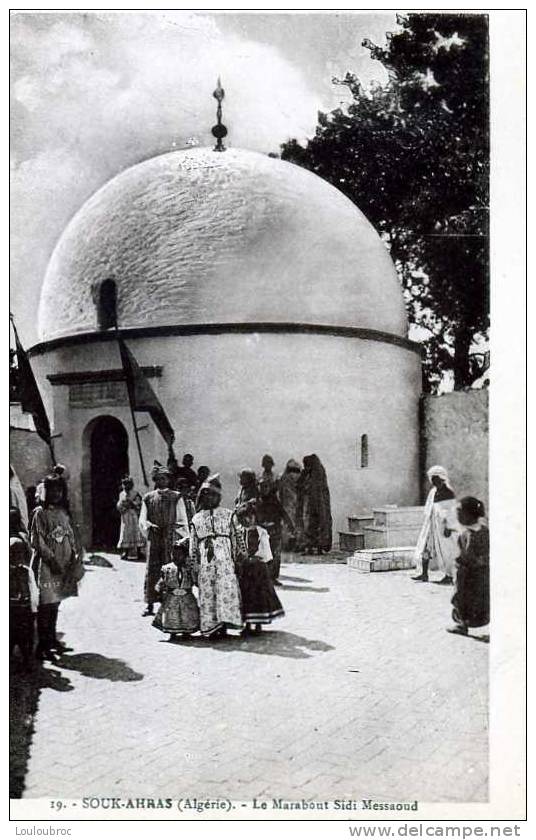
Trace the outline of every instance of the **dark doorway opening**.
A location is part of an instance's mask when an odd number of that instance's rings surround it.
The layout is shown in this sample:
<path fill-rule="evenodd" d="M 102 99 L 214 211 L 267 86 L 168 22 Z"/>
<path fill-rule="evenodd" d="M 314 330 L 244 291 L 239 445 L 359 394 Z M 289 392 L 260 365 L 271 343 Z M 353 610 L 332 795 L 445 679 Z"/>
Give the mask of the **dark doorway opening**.
<path fill-rule="evenodd" d="M 129 467 L 128 454 L 128 435 L 122 423 L 114 417 L 104 416 L 96 419 L 91 430 L 90 447 L 91 479 L 92 537 L 92 547 L 104 549 L 115 549 L 118 543 L 120 527 L 120 516 L 116 508 L 120 489 L 121 480 L 128 472 Z"/>

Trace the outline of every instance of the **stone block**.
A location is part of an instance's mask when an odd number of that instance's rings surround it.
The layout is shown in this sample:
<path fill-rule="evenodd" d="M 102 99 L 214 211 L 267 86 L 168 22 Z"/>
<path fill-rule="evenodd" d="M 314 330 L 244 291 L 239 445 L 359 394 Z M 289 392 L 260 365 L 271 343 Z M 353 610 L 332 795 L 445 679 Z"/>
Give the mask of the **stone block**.
<path fill-rule="evenodd" d="M 395 547 L 357 551 L 347 559 L 347 564 L 350 568 L 365 572 L 373 572 L 411 569 L 415 567 L 414 560 L 414 547 L 411 546 Z"/>
<path fill-rule="evenodd" d="M 423 506 L 404 507 L 387 506 L 379 508 L 374 508 L 374 526 L 398 527 L 407 526 L 416 526 L 420 528 L 423 520 L 424 508 Z"/>
<path fill-rule="evenodd" d="M 356 532 L 339 532 L 339 546 L 341 550 L 353 551 L 365 548 L 365 541 L 363 532 L 358 533 Z"/>
<path fill-rule="evenodd" d="M 353 533 L 362 532 L 364 527 L 367 526 L 372 525 L 374 521 L 374 517 L 372 513 L 370 514 L 356 515 L 348 517 L 348 530 Z"/>
<path fill-rule="evenodd" d="M 364 549 L 370 549 L 396 547 L 402 545 L 416 545 L 420 531 L 420 525 L 418 526 L 388 527 L 384 526 L 373 526 L 364 528 Z"/>

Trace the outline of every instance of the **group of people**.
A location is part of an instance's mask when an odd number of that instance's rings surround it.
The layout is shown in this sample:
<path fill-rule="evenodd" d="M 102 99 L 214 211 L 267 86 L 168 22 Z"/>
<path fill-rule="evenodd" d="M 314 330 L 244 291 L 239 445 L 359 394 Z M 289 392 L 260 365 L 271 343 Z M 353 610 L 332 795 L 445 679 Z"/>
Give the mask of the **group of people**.
<path fill-rule="evenodd" d="M 260 632 L 262 626 L 285 614 L 274 587 L 273 548 L 271 536 L 260 523 L 259 507 L 255 496 L 244 497 L 240 493 L 234 510 L 221 507 L 222 488 L 219 475 L 208 476 L 197 489 L 195 505 L 190 495 L 190 488 L 175 479 L 169 466 L 155 464 L 151 474 L 155 488 L 142 498 L 138 526 L 148 545 L 144 589 L 146 605 L 143 616 L 154 616 L 153 626 L 175 638 L 199 632 L 206 638 L 222 638 L 230 629 L 244 633 Z M 197 599 L 192 591 L 197 587 Z M 155 616 L 154 611 L 158 602 L 159 606 Z"/>
<path fill-rule="evenodd" d="M 57 623 L 59 607 L 63 599 L 78 595 L 78 586 L 84 574 L 81 545 L 70 515 L 67 485 L 68 474 L 64 466 L 58 464 L 37 487 L 34 507 L 29 510 L 24 493 L 16 476 L 10 466 L 10 512 L 9 516 L 10 556 L 9 582 L 10 598 L 10 654 L 18 647 L 21 655 L 23 667 L 30 670 L 33 666 L 34 656 L 56 662 L 59 654 L 69 649 L 57 638 Z"/>
<path fill-rule="evenodd" d="M 321 554 L 331 548 L 332 528 L 329 492 L 325 471 L 317 455 L 304 456 L 302 469 L 296 461 L 290 459 L 282 476 L 274 474 L 274 459 L 268 454 L 263 457 L 259 477 L 253 469 L 243 468 L 239 474 L 239 487 L 233 510 L 221 507 L 221 483 L 218 475 L 211 476 L 208 466 L 193 470 L 193 456 L 185 454 L 179 467 L 171 451 L 166 466 L 156 461 L 151 474 L 155 489 L 141 497 L 129 476 L 125 478 L 118 503 L 121 519 L 119 547 L 126 559 L 136 559 L 146 551 L 145 602 L 144 616 L 154 616 L 153 626 L 174 636 L 191 634 L 199 630 L 205 637 L 219 637 L 230 629 L 258 633 L 262 627 L 285 613 L 275 590 L 279 582 L 282 547 Z M 193 587 L 197 587 L 198 599 L 193 595 Z"/>
<path fill-rule="evenodd" d="M 206 638 L 220 638 L 230 630 L 255 633 L 285 613 L 277 593 L 282 549 L 321 554 L 331 548 L 332 530 L 329 489 L 324 468 L 316 454 L 303 457 L 303 469 L 296 460 L 289 460 L 281 477 L 274 473 L 274 460 L 268 453 L 263 458 L 259 477 L 252 468 L 241 469 L 234 509 L 221 508 L 222 486 L 218 475 L 212 475 L 205 465 L 193 471 L 193 456 L 184 455 L 181 467 L 171 455 L 166 466 L 156 462 L 151 473 L 155 488 L 141 497 L 130 477 L 124 477 L 117 507 L 121 517 L 119 547 L 125 560 L 146 557 L 144 616 L 153 616 L 153 626 L 174 638 L 199 632 Z M 33 507 L 29 506 L 20 483 L 10 467 L 10 652 L 19 647 L 24 667 L 32 667 L 34 650 L 39 658 L 55 661 L 67 648 L 56 637 L 59 606 L 65 598 L 75 596 L 84 573 L 83 550 L 70 514 L 66 468 L 59 464 L 34 488 Z M 436 466 L 427 471 L 431 486 L 425 505 L 424 518 L 415 553 L 418 574 L 412 579 L 426 584 L 432 571 L 443 573 L 437 584 L 456 586 L 452 600 L 453 634 L 467 635 L 470 628 L 489 624 L 489 534 L 483 502 L 471 496 L 457 500 L 445 468 Z"/>
<path fill-rule="evenodd" d="M 447 632 L 466 636 L 472 627 L 482 627 L 488 624 L 490 619 L 489 548 L 489 532 L 483 503 L 474 497 L 464 497 L 458 501 L 445 469 L 438 465 L 430 468 L 427 473 L 431 486 L 425 505 L 423 523 L 416 547 L 415 557 L 418 573 L 412 580 L 429 583 L 429 572 L 438 571 L 444 575 L 436 582 L 440 585 L 456 585 L 452 601 L 452 616 L 454 624 Z"/>

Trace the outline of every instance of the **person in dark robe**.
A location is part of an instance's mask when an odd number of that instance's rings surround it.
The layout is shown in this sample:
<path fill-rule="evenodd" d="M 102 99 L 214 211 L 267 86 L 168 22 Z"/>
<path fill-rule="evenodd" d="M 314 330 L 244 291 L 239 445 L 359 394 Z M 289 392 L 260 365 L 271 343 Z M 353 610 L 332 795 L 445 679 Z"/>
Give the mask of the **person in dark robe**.
<path fill-rule="evenodd" d="M 180 494 L 185 506 L 189 527 L 190 527 L 192 519 L 196 512 L 195 502 L 192 498 L 192 489 L 188 484 L 187 478 L 179 477 L 176 483 L 176 489 Z"/>
<path fill-rule="evenodd" d="M 197 490 L 199 486 L 198 479 L 198 475 L 192 467 L 194 462 L 194 458 L 192 455 L 187 453 L 182 457 L 182 466 L 179 467 L 177 471 L 177 479 L 184 478 L 187 482 L 189 487 Z"/>
<path fill-rule="evenodd" d="M 279 500 L 275 483 L 269 476 L 259 482 L 259 496 L 256 507 L 256 516 L 257 524 L 266 530 L 269 534 L 272 559 L 268 564 L 274 585 L 280 585 L 279 576 L 280 572 L 281 558 L 282 525 L 284 521 L 291 532 L 295 531 L 295 526 Z"/>
<path fill-rule="evenodd" d="M 330 502 L 330 494 L 325 470 L 316 453 L 303 457 L 303 464 L 304 468 L 298 482 L 298 516 L 300 540 L 303 546 L 302 554 L 313 554 L 315 549 L 319 555 L 330 550 L 332 543 L 332 520 Z"/>
<path fill-rule="evenodd" d="M 10 656 L 18 646 L 22 659 L 22 664 L 25 670 L 31 670 L 33 666 L 32 654 L 33 650 L 35 615 L 37 614 L 39 600 L 39 593 L 33 570 L 31 566 L 31 551 L 28 541 L 28 535 L 23 528 L 19 508 L 10 508 L 9 515 L 9 633 L 10 639 L 9 644 Z"/>
<path fill-rule="evenodd" d="M 246 624 L 245 633 L 251 632 L 254 625 L 256 633 L 261 632 L 263 624 L 270 624 L 274 619 L 284 616 L 284 609 L 275 591 L 269 568 L 272 557 L 269 535 L 266 530 L 256 523 L 256 504 L 253 499 L 236 509 L 235 514 L 238 525 L 241 549 L 239 579 L 242 602 L 243 618 Z"/>
<path fill-rule="evenodd" d="M 452 616 L 455 623 L 454 627 L 448 628 L 448 632 L 461 635 L 468 635 L 469 628 L 486 626 L 490 620 L 489 550 L 489 532 L 485 519 L 485 511 L 483 503 L 474 497 L 465 497 L 460 500 L 458 507 L 458 521 L 464 529 L 458 539 L 460 552 L 457 559 L 456 590 L 451 602 L 453 607 Z"/>
<path fill-rule="evenodd" d="M 154 604 L 158 599 L 156 586 L 161 576 L 161 567 L 171 562 L 173 549 L 180 539 L 189 535 L 188 517 L 185 505 L 180 493 L 169 488 L 171 478 L 169 469 L 158 465 L 153 468 L 152 473 L 155 489 L 143 496 L 139 522 L 140 529 L 147 541 L 147 560 L 144 593 L 147 606 L 142 616 L 153 615 Z"/>
<path fill-rule="evenodd" d="M 210 468 L 205 465 L 201 465 L 197 471 L 198 487 L 201 487 L 203 483 L 207 480 L 210 475 Z"/>
<path fill-rule="evenodd" d="M 36 506 L 36 485 L 29 485 L 25 490 L 25 495 L 27 504 L 28 516 L 29 523 L 27 528 L 30 528 L 31 524 L 32 517 Z"/>
<path fill-rule="evenodd" d="M 248 468 L 243 468 L 239 474 L 240 489 L 235 501 L 235 506 L 238 506 L 258 497 L 258 485 L 255 471 Z"/>
<path fill-rule="evenodd" d="M 295 524 L 297 523 L 298 495 L 298 481 L 301 474 L 301 467 L 297 461 L 290 459 L 287 463 L 285 470 L 279 481 L 279 499 L 289 518 Z M 293 551 L 296 547 L 296 541 L 295 530 L 291 530 L 288 526 L 287 522 L 283 520 L 282 531 L 282 549 L 285 551 Z"/>
<path fill-rule="evenodd" d="M 271 481 L 275 486 L 277 492 L 279 488 L 279 478 L 274 474 L 273 469 L 275 465 L 274 460 L 270 454 L 265 454 L 262 459 L 261 463 L 262 467 L 262 472 L 261 476 L 260 481 Z"/>

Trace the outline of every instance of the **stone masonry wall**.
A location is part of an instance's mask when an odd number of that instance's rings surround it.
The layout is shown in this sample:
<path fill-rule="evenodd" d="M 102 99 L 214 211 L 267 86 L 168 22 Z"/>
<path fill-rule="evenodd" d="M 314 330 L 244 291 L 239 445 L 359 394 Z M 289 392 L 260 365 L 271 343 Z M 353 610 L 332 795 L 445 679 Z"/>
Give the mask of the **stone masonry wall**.
<path fill-rule="evenodd" d="M 429 488 L 426 476 L 427 469 L 433 465 L 439 464 L 446 468 L 457 496 L 471 495 L 481 499 L 488 509 L 489 490 L 488 485 L 488 448 L 489 442 L 488 419 L 488 409 L 489 399 L 487 390 L 455 391 L 441 396 L 426 395 L 422 397 L 422 416 L 421 435 L 423 462 L 423 475 L 422 498 L 425 498 Z"/>

